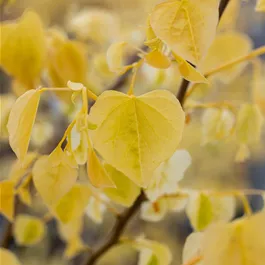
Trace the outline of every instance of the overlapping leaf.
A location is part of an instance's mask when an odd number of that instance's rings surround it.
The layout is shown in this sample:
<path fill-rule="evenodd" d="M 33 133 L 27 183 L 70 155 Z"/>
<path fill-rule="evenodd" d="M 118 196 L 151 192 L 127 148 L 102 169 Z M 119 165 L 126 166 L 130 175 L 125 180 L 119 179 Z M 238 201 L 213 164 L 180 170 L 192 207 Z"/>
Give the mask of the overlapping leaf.
<path fill-rule="evenodd" d="M 35 164 L 32 171 L 34 184 L 37 190 L 40 194 L 45 203 L 50 207 L 54 206 L 73 186 L 77 178 L 77 168 L 76 162 L 58 147 L 48 156 L 42 156 Z"/>

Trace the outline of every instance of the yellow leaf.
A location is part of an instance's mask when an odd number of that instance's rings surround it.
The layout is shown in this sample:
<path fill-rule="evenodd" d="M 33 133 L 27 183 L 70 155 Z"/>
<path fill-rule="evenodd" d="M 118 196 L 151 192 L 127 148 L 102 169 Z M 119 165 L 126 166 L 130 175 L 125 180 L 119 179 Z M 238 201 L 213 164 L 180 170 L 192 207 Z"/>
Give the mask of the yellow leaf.
<path fill-rule="evenodd" d="M 85 86 L 81 83 L 79 83 L 73 82 L 69 80 L 67 83 L 67 86 L 74 91 L 81 91 L 84 87 Z"/>
<path fill-rule="evenodd" d="M 265 220 L 265 212 L 260 213 L 247 218 L 243 218 L 229 224 L 217 224 L 210 227 L 205 233 L 202 244 L 202 248 L 203 264 L 206 265 L 265 265 L 265 257 L 264 253 L 265 249 L 265 241 L 263 236 L 265 233 L 265 228 L 264 224 Z"/>
<path fill-rule="evenodd" d="M 253 65 L 254 66 L 253 71 L 253 82 L 252 84 L 253 98 L 255 102 L 259 107 L 264 117 L 265 117 L 265 72 L 265 63 L 258 59 L 256 59 Z"/>
<path fill-rule="evenodd" d="M 87 171 L 90 182 L 96 187 L 100 188 L 113 187 L 115 188 L 115 184 L 114 183 L 108 174 L 102 163 L 95 152 L 92 148 L 88 150 L 88 154 Z"/>
<path fill-rule="evenodd" d="M 231 135 L 233 129 L 235 124 L 235 119 L 234 114 L 230 111 L 226 109 L 222 109 L 210 108 L 205 110 L 202 119 L 203 142 L 203 144 L 209 143 L 214 143 L 218 141 L 222 140 Z"/>
<path fill-rule="evenodd" d="M 255 10 L 260 12 L 264 12 L 265 10 L 265 1 L 263 0 L 257 0 L 257 2 Z"/>
<path fill-rule="evenodd" d="M 1 65 L 7 72 L 15 77 L 15 78 L 29 89 L 33 88 L 38 84 L 43 66 L 46 58 L 46 44 L 44 31 L 42 23 L 38 14 L 32 11 L 26 11 L 20 20 L 16 24 L 12 23 L 8 30 L 7 34 L 4 34 L 4 40 L 1 45 L 1 57 L 0 61 Z"/>
<path fill-rule="evenodd" d="M 179 71 L 183 78 L 184 78 L 189 81 L 191 81 L 195 83 L 209 83 L 208 81 L 198 70 L 185 60 L 173 53 L 174 56 L 178 64 L 178 67 Z"/>
<path fill-rule="evenodd" d="M 2 248 L 0 248 L 0 264 L 7 265 L 21 265 L 21 264 L 15 255 L 10 251 L 6 249 Z"/>
<path fill-rule="evenodd" d="M 66 224 L 64 224 L 60 222 L 56 223 L 59 225 L 59 233 L 61 238 L 65 241 L 67 246 L 65 250 L 64 255 L 66 258 L 71 258 L 73 257 L 81 251 L 84 250 L 84 245 L 81 239 L 80 240 L 80 235 L 82 231 L 83 227 L 83 218 L 78 218 L 80 219 L 75 219 L 70 222 Z"/>
<path fill-rule="evenodd" d="M 21 201 L 25 204 L 29 206 L 30 206 L 32 201 L 30 187 L 31 182 L 32 178 L 31 174 L 30 176 L 29 174 L 25 179 L 19 186 L 17 189 L 17 193 Z"/>
<path fill-rule="evenodd" d="M 49 73 L 52 80 L 53 85 L 57 87 L 65 87 L 70 79 L 72 82 L 87 83 L 87 74 L 88 68 L 87 57 L 87 53 L 83 46 L 79 42 L 75 41 L 68 40 L 64 41 L 55 44 L 58 44 L 50 50 L 49 65 Z"/>
<path fill-rule="evenodd" d="M 166 194 L 175 194 L 178 189 L 178 184 L 182 179 L 186 170 L 190 166 L 191 162 L 191 157 L 189 153 L 185 150 L 177 150 L 169 159 L 161 163 L 155 170 L 151 181 L 149 185 L 145 191 L 145 193 L 150 201 L 154 202 L 162 196 Z"/>
<path fill-rule="evenodd" d="M 88 150 L 88 148 L 92 145 L 88 142 L 90 141 L 88 137 L 88 129 L 86 126 L 86 122 L 87 116 L 85 113 L 84 115 L 80 115 L 76 120 L 76 124 L 74 125 L 68 138 L 69 143 L 70 141 L 71 151 L 75 159 L 79 165 L 83 165 L 87 162 Z"/>
<path fill-rule="evenodd" d="M 166 68 L 170 67 L 171 62 L 169 58 L 161 52 L 157 50 L 153 50 L 144 57 L 145 61 L 150 65 L 153 67 L 161 69 L 168 69 Z"/>
<path fill-rule="evenodd" d="M 146 41 L 143 43 L 147 46 L 153 50 L 156 49 L 161 50 L 163 46 L 162 40 L 158 39 L 153 30 L 150 23 L 150 15 L 149 15 L 147 20 L 146 31 Z"/>
<path fill-rule="evenodd" d="M 188 205 L 186 211 L 193 228 L 199 231 L 203 230 L 213 222 L 222 221 L 227 221 L 231 220 L 234 215 L 235 207 L 235 199 L 232 197 L 220 197 L 212 195 L 208 195 L 203 193 L 195 193 L 190 196 Z"/>
<path fill-rule="evenodd" d="M 8 132 L 6 127 L 8 120 L 9 114 L 14 103 L 16 98 L 10 93 L 11 94 L 1 94 L 0 97 L 0 107 L 1 111 L 0 116 L 0 139 L 6 139 L 8 136 Z M 1 27 L 0 30 L 1 32 Z"/>
<path fill-rule="evenodd" d="M 43 238 L 45 236 L 46 230 L 45 224 L 39 219 L 35 217 L 27 215 L 22 215 L 22 214 L 17 216 L 14 225 L 14 236 L 17 244 L 25 246 L 28 246 L 36 244 L 40 242 Z"/>
<path fill-rule="evenodd" d="M 98 224 L 101 224 L 103 220 L 103 215 L 106 209 L 106 205 L 102 203 L 102 201 L 94 197 L 91 197 L 85 211 L 86 215 L 90 217 L 93 221 L 94 222 Z M 98 194 L 99 198 L 103 200 L 106 200 L 105 196 L 103 197 L 102 195 L 104 194 Z"/>
<path fill-rule="evenodd" d="M 150 250 L 155 257 L 156 263 L 154 264 L 159 265 L 168 265 L 171 263 L 172 259 L 172 255 L 168 247 L 165 245 L 161 243 L 154 241 L 142 238 L 139 238 L 132 242 L 132 246 L 141 251 L 145 251 L 146 249 Z M 147 255 L 150 253 L 146 252 Z"/>
<path fill-rule="evenodd" d="M 79 254 L 87 248 L 84 243 L 80 237 L 79 237 L 71 239 L 68 243 L 67 242 L 66 248 L 64 252 L 64 256 L 68 259 L 72 259 L 74 257 Z"/>
<path fill-rule="evenodd" d="M 222 16 L 218 25 L 218 29 L 219 31 L 223 31 L 234 30 L 236 27 L 237 22 L 239 15 L 241 3 L 241 0 L 232 0 L 234 1 L 229 1 L 229 2 Z"/>
<path fill-rule="evenodd" d="M 256 143 L 260 141 L 261 134 L 262 130 L 262 126 L 264 121 L 264 119 L 258 106 L 253 104 L 247 104 L 247 103 L 242 105 L 239 111 L 237 116 L 236 131 L 237 139 L 241 144 L 245 144 Z"/>
<path fill-rule="evenodd" d="M 117 188 L 104 188 L 104 193 L 113 201 L 124 206 L 129 207 L 131 206 L 140 193 L 140 188 L 133 182 L 129 179 L 122 173 L 110 165 L 106 164 L 105 168 L 108 174 L 115 184 Z"/>
<path fill-rule="evenodd" d="M 124 58 L 123 58 L 125 47 L 128 44 L 125 42 L 116 42 L 118 43 L 114 43 L 108 48 L 107 53 L 107 61 L 110 71 L 121 74 L 125 73 L 125 72 L 131 68 L 132 68 L 132 65 L 129 65 L 125 66 L 123 62 Z"/>
<path fill-rule="evenodd" d="M 77 174 L 76 163 L 65 153 L 58 147 L 48 156 L 42 156 L 35 164 L 32 171 L 34 184 L 37 190 L 40 194 L 45 203 L 50 207 L 54 206 L 71 188 L 74 184 L 77 178 Z"/>
<path fill-rule="evenodd" d="M 248 54 L 251 50 L 253 45 L 251 39 L 246 35 L 241 33 L 235 32 L 226 32 L 218 35 L 211 46 L 205 58 L 199 68 L 204 73 L 208 72 L 237 58 Z M 233 66 L 228 69 L 215 74 L 213 77 L 225 83 L 229 83 L 240 75 L 241 71 L 242 72 L 248 63 L 244 62 Z"/>
<path fill-rule="evenodd" d="M 156 222 L 162 220 L 168 212 L 173 211 L 181 211 L 186 208 L 187 202 L 187 198 L 180 195 L 181 196 L 167 197 L 163 197 L 154 202 L 149 202 L 149 201 L 142 203 L 141 208 L 141 218 L 144 220 L 151 222 Z"/>
<path fill-rule="evenodd" d="M 26 174 L 29 169 L 30 165 L 31 166 L 38 156 L 38 154 L 33 152 L 28 152 L 30 153 L 27 153 L 22 164 L 20 160 L 16 160 L 13 164 L 10 170 L 9 177 L 9 179 L 18 184 L 22 176 Z"/>
<path fill-rule="evenodd" d="M 86 185 L 79 184 L 75 184 L 71 189 L 71 190 L 64 195 L 53 208 L 53 210 L 56 216 L 61 222 L 65 224 L 70 222 L 74 220 L 74 219 L 78 219 L 84 214 L 85 208 L 88 204 L 91 194 L 90 187 Z"/>
<path fill-rule="evenodd" d="M 196 65 L 206 53 L 212 42 L 215 36 L 218 19 L 218 9 L 219 1 L 215 0 L 200 1 L 186 0 L 167 1 L 157 5 L 154 9 L 151 14 L 150 22 L 156 36 L 166 43 L 173 51 L 184 59 Z"/>
<path fill-rule="evenodd" d="M 0 184 L 0 211 L 9 221 L 13 221 L 14 216 L 14 212 L 15 196 L 14 183 L 11 181 L 1 181 Z"/>
<path fill-rule="evenodd" d="M 201 247 L 203 239 L 204 234 L 201 232 L 197 232 L 190 234 L 186 240 L 183 250 L 183 256 L 182 254 L 183 264 L 185 264 L 189 262 L 195 258 L 199 256 L 201 256 L 202 247 Z M 203 265 L 202 262 L 199 262 L 195 264 L 198 265 Z"/>
<path fill-rule="evenodd" d="M 28 149 L 30 138 L 31 133 L 35 120 L 39 103 L 40 97 L 40 92 L 37 90 L 29 90 L 24 94 L 17 99 L 11 110 L 8 122 L 7 127 L 9 134 L 9 141 L 10 145 L 17 156 L 19 160 L 23 160 L 25 157 Z"/>
<path fill-rule="evenodd" d="M 124 174 L 138 185 L 144 187 L 148 185 L 152 177 L 152 173 L 159 164 L 169 158 L 176 150 L 181 139 L 185 120 L 184 113 L 180 104 L 173 94 L 168 91 L 156 90 L 138 97 L 130 96 L 114 91 L 106 91 L 101 94 L 92 108 L 89 117 L 91 122 L 97 125 L 97 129 L 91 132 L 92 140 L 96 150 L 97 150 L 106 162 Z"/>

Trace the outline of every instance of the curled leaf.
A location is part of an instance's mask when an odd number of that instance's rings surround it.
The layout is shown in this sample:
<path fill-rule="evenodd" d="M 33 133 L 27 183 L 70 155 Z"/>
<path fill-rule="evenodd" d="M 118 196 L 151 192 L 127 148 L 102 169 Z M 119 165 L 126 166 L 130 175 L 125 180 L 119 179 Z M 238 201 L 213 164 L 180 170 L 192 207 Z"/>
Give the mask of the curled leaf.
<path fill-rule="evenodd" d="M 107 53 L 107 61 L 110 71 L 121 74 L 125 73 L 125 72 L 131 68 L 132 68 L 132 65 L 129 65 L 125 66 L 123 62 L 124 49 L 127 44 L 126 42 L 117 42 L 119 43 L 114 43 L 108 48 Z"/>

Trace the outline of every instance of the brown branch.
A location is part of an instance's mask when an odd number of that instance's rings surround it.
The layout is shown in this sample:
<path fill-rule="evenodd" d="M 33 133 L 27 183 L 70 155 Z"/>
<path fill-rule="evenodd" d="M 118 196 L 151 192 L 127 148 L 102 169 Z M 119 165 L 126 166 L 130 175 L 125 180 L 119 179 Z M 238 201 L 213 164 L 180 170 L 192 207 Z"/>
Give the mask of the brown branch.
<path fill-rule="evenodd" d="M 109 237 L 104 244 L 95 251 L 89 258 L 85 260 L 84 265 L 94 265 L 100 257 L 104 254 L 111 248 L 115 245 L 119 243 L 120 238 L 126 227 L 128 223 L 131 219 L 137 212 L 139 209 L 141 205 L 146 199 L 143 191 L 141 193 L 132 206 L 125 211 L 124 213 L 117 217 L 116 223 L 112 229 L 112 233 L 109 236 Z"/>

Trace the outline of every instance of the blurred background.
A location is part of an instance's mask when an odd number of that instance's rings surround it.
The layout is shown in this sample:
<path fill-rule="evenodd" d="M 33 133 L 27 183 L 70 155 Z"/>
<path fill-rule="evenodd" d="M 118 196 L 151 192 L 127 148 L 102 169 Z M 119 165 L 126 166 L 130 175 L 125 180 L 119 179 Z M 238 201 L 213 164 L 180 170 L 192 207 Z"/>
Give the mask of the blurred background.
<path fill-rule="evenodd" d="M 80 50 L 84 51 L 85 78 L 97 94 L 107 89 L 114 83 L 118 76 L 108 71 L 105 57 L 107 49 L 111 43 L 118 41 L 127 41 L 136 47 L 142 47 L 145 37 L 146 19 L 153 6 L 162 1 L 152 0 L 45 0 L 14 0 L 9 1 L 1 0 L 1 19 L 2 23 L 19 18 L 27 8 L 37 11 L 51 37 L 58 36 L 78 43 Z M 252 154 L 251 159 L 243 163 L 234 163 L 234 157 L 238 147 L 234 139 L 229 139 L 216 144 L 201 145 L 202 134 L 200 117 L 202 112 L 198 111 L 191 116 L 191 121 L 186 127 L 181 147 L 188 150 L 192 157 L 192 164 L 181 183 L 182 187 L 204 189 L 218 188 L 223 189 L 254 187 L 260 189 L 265 189 L 265 136 L 259 145 L 250 147 Z M 34 129 L 31 144 L 31 150 L 37 149 L 42 153 L 49 153 L 57 144 L 74 112 L 68 99 L 60 95 L 51 95 L 44 99 Z M 190 225 L 184 213 L 171 213 L 164 220 L 156 223 L 147 223 L 136 217 L 127 231 L 133 235 L 145 233 L 148 238 L 167 243 L 175 257 L 172 265 L 180 265 L 182 248 L 186 238 L 192 230 Z M 64 244 L 58 235 L 55 222 L 51 221 L 48 225 L 50 230 L 44 241 L 34 247 L 26 248 L 19 247 L 11 240 L 8 247 L 15 250 L 24 265 L 53 265 L 80 264 L 81 256 L 69 261 L 62 258 L 64 248 Z M 246 33 L 253 41 L 255 48 L 265 44 L 265 13 L 256 13 L 254 9 L 256 0 L 231 0 L 235 6 L 229 24 L 222 27 Z M 1 102 L 1 134 L 0 167 L 1 179 L 7 179 L 12 163 L 15 157 L 8 144 L 5 125 L 9 111 L 16 97 L 26 91 L 23 86 L 16 84 L 12 78 L 0 68 Z M 168 70 L 157 70 L 145 65 L 141 70 L 136 85 L 136 93 L 141 94 L 154 89 L 167 89 L 177 94 L 181 78 L 176 68 L 172 67 Z M 246 67 L 243 73 L 231 83 L 227 84 L 217 83 L 210 93 L 205 94 L 203 88 L 193 95 L 195 99 L 206 101 L 218 96 L 219 100 L 230 98 L 232 99 L 249 101 L 249 92 L 251 85 L 252 72 L 251 67 Z M 102 224 L 98 225 L 88 217 L 85 218 L 84 240 L 92 246 L 103 240 L 113 223 L 113 217 L 106 213 Z M 111 251 L 98 263 L 104 265 L 114 264 L 119 265 L 125 264 L 130 265 L 137 264 L 137 253 L 126 247 L 120 247 Z M 53 54 L 51 49 L 39 85 L 46 86 L 61 86 L 51 75 L 47 75 L 51 70 L 50 62 L 53 62 Z M 65 64 L 71 65 L 66 70 L 62 80 L 82 81 L 68 78 L 75 69 L 76 59 L 66 54 L 59 68 L 64 69 Z M 22 205 L 18 211 L 32 213 L 41 215 L 46 209 L 37 197 L 32 210 Z M 251 202 L 254 210 L 258 210 L 263 206 L 260 198 L 252 197 Z M 0 231 L 5 230 L 6 222 L 1 216 L 0 223 Z M 123 90 L 127 88 L 126 81 L 118 90 Z M 239 206 L 237 215 L 241 216 L 242 212 Z M 128 58 L 134 53 L 129 49 Z M 85 174 L 81 169 L 80 175 Z"/>

